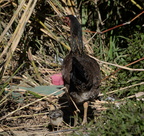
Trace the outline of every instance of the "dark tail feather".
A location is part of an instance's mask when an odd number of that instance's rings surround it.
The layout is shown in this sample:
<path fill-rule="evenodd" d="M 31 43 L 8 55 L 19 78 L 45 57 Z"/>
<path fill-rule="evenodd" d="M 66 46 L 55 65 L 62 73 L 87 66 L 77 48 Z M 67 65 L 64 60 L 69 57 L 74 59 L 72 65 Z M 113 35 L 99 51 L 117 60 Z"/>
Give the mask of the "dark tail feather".
<path fill-rule="evenodd" d="M 74 56 L 72 59 L 72 67 L 71 76 L 71 80 L 72 80 L 74 84 L 78 84 L 87 83 L 88 81 L 87 74 L 84 69 L 84 68 L 80 63 Z"/>

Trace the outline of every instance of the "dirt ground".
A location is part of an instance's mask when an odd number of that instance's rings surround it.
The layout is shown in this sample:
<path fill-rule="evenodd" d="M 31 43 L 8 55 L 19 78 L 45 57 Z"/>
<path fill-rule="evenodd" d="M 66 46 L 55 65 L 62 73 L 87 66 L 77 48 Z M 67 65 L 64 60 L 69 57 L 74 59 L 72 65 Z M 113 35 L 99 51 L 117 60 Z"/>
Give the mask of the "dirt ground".
<path fill-rule="evenodd" d="M 65 96 L 59 97 L 52 96 L 40 101 L 36 102 L 33 104 L 21 109 L 20 107 L 23 107 L 28 104 L 34 101 L 37 101 L 37 98 L 33 98 L 32 96 L 28 96 L 28 100 L 26 97 L 22 103 L 19 103 L 12 99 L 8 100 L 5 104 L 1 109 L 0 116 L 4 118 L 2 120 L 1 118 L 0 129 L 0 136 L 40 136 L 59 135 L 67 135 L 76 131 L 78 130 L 74 127 L 73 126 L 74 122 L 73 113 L 75 109 L 72 105 L 69 105 L 66 97 Z M 62 110 L 64 114 L 63 118 L 64 120 L 60 127 L 58 128 L 55 127 L 54 130 L 50 123 L 49 113 L 51 105 L 55 105 L 58 108 Z M 90 106 L 88 111 L 88 121 L 94 119 L 94 114 L 95 108 L 90 108 L 93 106 Z M 82 125 L 81 124 L 82 117 L 83 113 L 82 109 L 79 115 L 79 122 L 78 126 Z M 81 110 L 81 106 L 77 106 L 80 108 Z"/>

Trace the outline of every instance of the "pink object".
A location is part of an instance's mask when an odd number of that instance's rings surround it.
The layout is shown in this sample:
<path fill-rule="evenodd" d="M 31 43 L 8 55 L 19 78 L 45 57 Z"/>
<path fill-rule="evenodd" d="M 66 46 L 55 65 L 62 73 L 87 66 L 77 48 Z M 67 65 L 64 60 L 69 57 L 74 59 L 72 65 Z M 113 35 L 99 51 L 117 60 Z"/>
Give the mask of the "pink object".
<path fill-rule="evenodd" d="M 62 74 L 60 73 L 56 74 L 55 74 L 51 76 L 53 86 L 54 85 L 63 85 L 64 83 L 62 78 Z"/>

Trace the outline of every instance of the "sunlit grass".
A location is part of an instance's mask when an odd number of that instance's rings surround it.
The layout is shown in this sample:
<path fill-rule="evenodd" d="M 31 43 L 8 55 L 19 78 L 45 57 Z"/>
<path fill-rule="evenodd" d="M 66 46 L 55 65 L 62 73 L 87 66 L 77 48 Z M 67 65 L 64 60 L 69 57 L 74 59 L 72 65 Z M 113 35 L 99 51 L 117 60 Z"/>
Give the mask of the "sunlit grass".
<path fill-rule="evenodd" d="M 49 85 L 51 84 L 50 75 L 61 71 L 61 63 L 59 60 L 64 58 L 70 49 L 69 44 L 70 37 L 69 36 L 69 28 L 64 23 L 62 17 L 68 14 L 73 14 L 77 16 L 82 25 L 83 30 L 102 31 L 130 20 L 141 11 L 133 9 L 133 6 L 137 6 L 130 1 L 127 3 L 122 1 L 96 1 L 98 2 L 88 0 L 84 1 L 67 0 L 48 0 L 44 2 L 41 0 L 32 2 L 23 0 L 19 3 L 15 0 L 10 3 L 6 1 L 0 0 L 0 7 L 0 51 L 0 105 L 4 105 L 11 96 L 11 92 L 7 94 L 4 93 L 6 87 L 13 85 L 24 85 L 28 86 Z M 144 51 L 144 35 L 142 31 L 143 22 L 142 21 L 143 16 L 139 16 L 132 25 L 122 27 L 103 34 L 98 34 L 92 39 L 90 38 L 94 35 L 88 32 L 83 32 L 83 37 L 85 45 L 85 50 L 100 60 L 124 66 L 143 57 Z M 96 122 L 93 120 L 87 124 L 88 130 L 84 130 L 83 127 L 79 127 L 79 132 L 74 134 L 74 135 L 87 133 L 91 135 L 140 135 L 143 130 L 144 123 L 140 120 L 144 118 L 142 114 L 144 112 L 143 108 L 143 104 L 140 100 L 139 102 L 134 98 L 130 101 L 126 101 L 126 103 L 119 108 L 111 107 L 108 111 L 104 111 L 98 118 Z M 111 97 L 117 100 L 124 99 L 134 95 L 139 92 L 143 92 L 144 88 L 143 80 L 144 78 L 144 71 L 130 71 L 122 69 L 101 83 L 101 93 L 105 94 L 103 98 Z M 100 63 L 102 79 L 109 75 L 119 68 L 109 65 Z M 138 69 L 144 69 L 144 59 L 135 64 L 128 67 Z M 115 90 L 121 90 L 108 95 L 107 93 Z M 144 3 L 139 3 L 142 8 Z M 129 7 L 127 7 L 128 3 Z"/>

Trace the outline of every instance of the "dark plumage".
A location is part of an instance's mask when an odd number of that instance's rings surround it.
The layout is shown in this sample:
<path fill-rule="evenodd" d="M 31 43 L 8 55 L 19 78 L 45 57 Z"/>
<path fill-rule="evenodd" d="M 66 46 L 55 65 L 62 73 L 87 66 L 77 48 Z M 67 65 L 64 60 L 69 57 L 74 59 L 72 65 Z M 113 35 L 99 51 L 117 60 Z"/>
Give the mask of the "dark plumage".
<path fill-rule="evenodd" d="M 99 93 L 100 79 L 101 81 L 100 70 L 99 65 L 96 60 L 87 55 L 84 51 L 83 48 L 82 31 L 81 26 L 77 19 L 72 15 L 69 15 L 64 18 L 66 19 L 65 21 L 70 27 L 71 39 L 71 43 L 70 45 L 71 49 L 70 53 L 66 56 L 63 63 L 62 72 L 64 83 L 64 84 L 68 90 L 69 95 L 71 96 L 75 103 L 80 104 L 82 104 L 90 100 L 96 99 Z M 87 122 L 87 118 L 86 120 L 87 115 L 85 115 L 87 111 L 87 106 L 85 107 L 84 105 L 84 115 L 83 124 Z M 86 108 L 86 112 L 85 110 Z"/>

